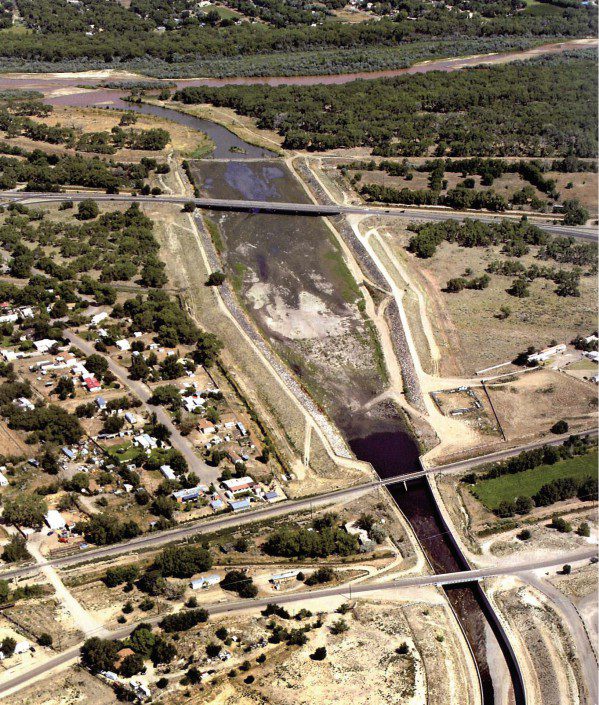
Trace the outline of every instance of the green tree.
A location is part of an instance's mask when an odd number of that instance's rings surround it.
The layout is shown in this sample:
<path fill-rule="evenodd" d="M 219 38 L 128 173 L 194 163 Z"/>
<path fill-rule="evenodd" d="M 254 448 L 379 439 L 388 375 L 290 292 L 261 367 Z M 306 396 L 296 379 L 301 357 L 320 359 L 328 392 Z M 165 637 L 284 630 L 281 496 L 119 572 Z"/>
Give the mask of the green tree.
<path fill-rule="evenodd" d="M 225 274 L 220 271 L 214 271 L 216 272 L 211 272 L 206 282 L 206 286 L 219 286 L 223 284 L 226 278 Z"/>
<path fill-rule="evenodd" d="M 140 654 L 134 653 L 126 656 L 123 660 L 119 668 L 119 673 L 123 676 L 127 678 L 131 677 L 143 671 L 144 669 L 144 664 L 142 656 Z"/>
<path fill-rule="evenodd" d="M 327 651 L 326 647 L 322 646 L 321 647 L 317 647 L 316 649 L 310 657 L 311 659 L 316 661 L 320 661 L 324 660 L 327 656 Z"/>
<path fill-rule="evenodd" d="M 48 510 L 47 504 L 43 498 L 36 494 L 21 493 L 13 498 L 7 498 L 4 503 L 4 510 L 3 515 L 4 521 L 8 524 L 22 525 L 32 527 L 38 527 L 43 524 L 44 516 Z"/>
<path fill-rule="evenodd" d="M 163 576 L 169 576 L 181 578 L 187 578 L 197 573 L 209 570 L 212 566 L 212 559 L 209 549 L 194 545 L 165 548 L 155 561 L 154 566 Z"/>
<path fill-rule="evenodd" d="M 91 673 L 96 673 L 113 669 L 115 660 L 117 659 L 117 653 L 121 647 L 119 641 L 104 639 L 97 637 L 93 637 L 85 641 L 81 649 L 81 659 L 84 666 L 90 669 Z"/>
<path fill-rule="evenodd" d="M 6 562 L 13 563 L 25 560 L 31 557 L 26 545 L 26 539 L 19 535 L 13 535 L 7 545 L 6 544 L 2 553 L 2 559 Z"/>
<path fill-rule="evenodd" d="M 96 218 L 99 214 L 99 209 L 98 205 L 95 200 L 89 199 L 85 199 L 80 202 L 78 206 L 78 210 L 77 217 L 81 220 L 90 220 Z"/>
<path fill-rule="evenodd" d="M 563 207 L 562 211 L 564 216 L 563 221 L 565 225 L 584 225 L 589 218 L 589 211 L 582 205 L 578 199 L 568 199 L 563 202 Z"/>

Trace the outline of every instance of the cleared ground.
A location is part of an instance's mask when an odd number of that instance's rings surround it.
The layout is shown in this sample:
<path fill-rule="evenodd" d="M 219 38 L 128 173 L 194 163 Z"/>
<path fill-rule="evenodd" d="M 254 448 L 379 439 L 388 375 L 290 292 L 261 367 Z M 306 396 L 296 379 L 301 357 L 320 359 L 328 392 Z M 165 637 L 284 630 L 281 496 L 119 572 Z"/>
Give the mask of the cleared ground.
<path fill-rule="evenodd" d="M 508 441 L 547 433 L 553 424 L 560 419 L 565 419 L 573 430 L 591 428 L 596 422 L 597 403 L 596 386 L 589 382 L 581 381 L 563 373 L 546 369 L 522 375 L 518 379 L 501 384 L 488 385 L 487 389 L 500 422 Z"/>
<path fill-rule="evenodd" d="M 64 705 L 79 705 L 85 703 L 93 703 L 93 705 L 107 705 L 119 702 L 110 687 L 80 668 L 74 667 L 72 668 L 40 681 L 17 693 L 4 699 L 6 705 Z"/>

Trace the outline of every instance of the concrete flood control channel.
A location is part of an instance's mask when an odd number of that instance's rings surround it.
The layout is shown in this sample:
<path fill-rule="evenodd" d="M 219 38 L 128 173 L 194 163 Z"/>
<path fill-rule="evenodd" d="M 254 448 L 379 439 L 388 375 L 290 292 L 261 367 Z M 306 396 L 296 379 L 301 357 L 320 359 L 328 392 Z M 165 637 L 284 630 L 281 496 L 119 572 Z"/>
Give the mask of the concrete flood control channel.
<path fill-rule="evenodd" d="M 308 270 L 302 271 L 301 263 L 287 246 L 288 242 L 301 245 L 303 264 L 326 258 L 326 253 L 310 247 L 310 236 L 314 236 L 321 247 L 328 236 L 317 219 L 293 216 L 221 214 L 217 217 L 226 247 L 225 260 L 233 271 L 242 264 L 240 260 L 231 265 L 230 247 L 244 251 L 243 266 L 249 267 L 257 278 L 249 288 L 276 283 L 290 287 L 297 276 L 305 287 Z M 480 678 L 480 685 L 485 705 L 502 701 L 507 694 L 508 702 L 525 703 L 521 673 L 502 627 L 479 584 L 474 582 L 443 588 L 471 648 Z M 336 400 L 336 410 L 328 409 L 357 457 L 370 462 L 382 478 L 413 470 L 418 466 L 417 446 L 401 425 L 401 420 L 381 417 L 370 419 L 351 407 L 341 390 Z M 435 572 L 469 570 L 469 566 L 444 524 L 426 480 L 422 479 L 391 487 L 391 495 L 412 525 Z M 196 165 L 199 188 L 216 197 L 270 198 L 278 200 L 291 198 L 276 184 L 286 180 L 285 170 L 272 162 L 235 164 L 212 163 L 208 160 Z M 281 349 L 284 336 L 253 310 L 246 298 L 246 309 L 274 347 L 285 357 Z M 310 367 L 291 360 L 291 368 L 310 387 L 306 379 L 311 373 Z M 237 282 L 238 296 L 248 295 L 241 282 Z M 332 310 L 344 303 L 338 300 L 328 302 Z M 334 280 L 335 272 L 318 272 L 323 276 Z M 376 390 L 363 381 L 368 393 L 374 395 Z"/>
<path fill-rule="evenodd" d="M 508 640 L 497 617 L 478 583 L 466 584 L 444 589 L 468 640 L 480 676 L 484 705 L 494 704 L 501 690 L 499 681 L 510 675 L 510 700 L 519 705 L 525 705 L 525 696 L 521 673 Z M 92 91 L 72 97 L 79 106 L 107 103 L 116 108 L 135 109 L 148 114 L 153 114 L 207 133 L 215 143 L 214 158 L 237 160 L 265 157 L 269 159 L 269 169 L 258 175 L 256 162 L 249 162 L 231 179 L 211 183 L 216 197 L 225 186 L 238 189 L 243 195 L 258 188 L 274 200 L 280 199 L 271 187 L 285 167 L 281 161 L 280 166 L 273 163 L 267 150 L 245 143 L 222 126 L 172 110 L 146 105 L 132 105 L 115 98 L 114 92 L 105 91 L 104 100 Z M 401 425 L 401 419 L 384 415 L 368 418 L 357 407 L 333 415 L 357 457 L 370 462 L 382 478 L 409 472 L 417 463 L 417 445 Z M 442 519 L 426 479 L 418 479 L 392 488 L 391 495 L 412 525 L 434 570 L 439 573 L 449 569 L 466 571 L 470 568 Z M 256 232 L 265 226 L 267 219 L 277 218 L 279 230 L 285 220 L 296 219 L 297 228 L 288 237 L 297 238 L 315 228 L 324 229 L 320 219 L 291 216 L 243 215 L 242 231 L 252 228 Z M 270 254 L 271 260 L 263 258 L 257 271 L 267 272 L 273 261 L 282 256 L 281 250 L 274 247 Z M 299 201 L 307 202 L 307 197 L 296 182 L 292 190 Z M 494 650 L 491 667 L 489 647 Z M 260 218 L 258 227 L 250 224 Z M 301 366 L 296 372 L 301 375 Z"/>
<path fill-rule="evenodd" d="M 316 401 L 328 414 L 350 442 L 375 443 L 380 432 L 393 443 L 411 466 L 418 461 L 417 446 L 403 426 L 400 412 L 389 402 L 377 404 L 365 411 L 365 407 L 386 388 L 385 371 L 382 367 L 377 338 L 371 322 L 360 310 L 362 295 L 347 266 L 338 243 L 324 221 L 313 217 L 260 213 L 214 212 L 207 215 L 211 230 L 217 229 L 223 267 L 247 315 Z M 308 202 L 307 196 L 282 160 L 205 160 L 190 162 L 191 172 L 202 196 L 234 199 Z"/>

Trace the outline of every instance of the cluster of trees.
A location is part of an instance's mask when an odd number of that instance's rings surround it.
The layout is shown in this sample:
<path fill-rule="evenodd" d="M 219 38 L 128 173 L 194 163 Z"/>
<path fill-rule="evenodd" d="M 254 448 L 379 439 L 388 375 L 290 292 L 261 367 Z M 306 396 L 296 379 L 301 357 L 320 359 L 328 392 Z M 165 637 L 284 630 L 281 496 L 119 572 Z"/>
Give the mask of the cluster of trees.
<path fill-rule="evenodd" d="M 93 637 L 85 641 L 81 649 L 81 663 L 93 673 L 98 673 L 104 671 L 113 671 L 118 660 L 118 652 L 126 646 L 135 652 L 126 656 L 121 662 L 119 668 L 120 674 L 125 677 L 131 677 L 144 670 L 144 660 L 149 658 L 155 666 L 170 663 L 178 653 L 175 646 L 160 635 L 153 632 L 150 624 L 140 623 L 134 630 L 129 638 L 124 641 L 105 639 L 98 637 Z"/>
<path fill-rule="evenodd" d="M 533 209 L 546 210 L 547 202 L 538 198 L 533 187 L 546 194 L 552 199 L 558 200 L 560 196 L 555 179 L 544 176 L 553 166 L 551 162 L 539 160 L 525 161 L 508 161 L 503 159 L 477 157 L 466 159 L 440 159 L 428 160 L 422 164 L 413 166 L 405 159 L 401 161 L 383 160 L 378 164 L 373 160 L 356 162 L 340 166 L 345 174 L 348 169 L 381 170 L 392 175 L 401 176 L 410 181 L 413 177 L 412 169 L 423 172 L 429 172 L 429 189 L 412 190 L 407 188 L 397 189 L 378 184 L 366 183 L 359 191 L 369 200 L 382 202 L 415 205 L 425 205 L 438 204 L 460 209 L 467 208 L 479 209 L 483 208 L 498 211 L 505 210 L 509 204 L 520 205 L 530 204 Z M 475 182 L 471 175 L 480 175 L 482 186 L 491 186 L 496 178 L 500 177 L 505 173 L 516 173 L 531 184 L 515 192 L 507 199 L 491 190 L 474 191 Z M 588 211 L 575 199 L 564 201 L 565 224 L 582 224 L 589 218 Z M 447 181 L 443 179 L 445 172 L 461 173 L 464 179 L 456 188 L 441 194 L 447 187 Z M 585 163 L 578 160 L 574 163 L 563 164 L 553 161 L 559 166 L 571 166 L 576 168 Z M 354 177 L 354 183 L 359 182 L 361 175 L 359 171 Z"/>
<path fill-rule="evenodd" d="M 133 187 L 142 191 L 145 187 L 143 181 L 152 170 L 160 168 L 154 159 L 144 158 L 138 163 L 127 163 L 101 159 L 100 157 L 89 157 L 79 154 L 48 154 L 38 149 L 29 152 L 17 148 L 24 159 L 17 158 L 11 149 L 11 156 L 0 156 L 0 189 L 12 189 L 21 183 L 25 183 L 25 190 L 30 191 L 60 192 L 63 185 L 103 189 L 108 193 L 118 193 L 119 189 L 125 187 Z M 5 152 L 4 148 L 0 147 L 0 151 Z"/>
<path fill-rule="evenodd" d="M 550 242 L 551 238 L 546 232 L 524 220 L 518 221 L 503 220 L 502 222 L 488 224 L 466 218 L 462 223 L 455 221 L 447 221 L 410 226 L 415 235 L 411 237 L 408 246 L 408 251 L 422 258 L 428 258 L 433 256 L 438 245 L 445 241 L 458 244 L 462 247 L 486 247 L 503 244 L 505 249 L 511 254 L 516 254 L 516 246 L 538 246 L 545 245 Z M 527 248 L 520 254 L 526 254 Z"/>
<path fill-rule="evenodd" d="M 377 184 L 365 184 L 359 191 L 367 200 L 371 201 L 409 205 L 444 205 L 458 210 L 471 209 L 484 209 L 498 212 L 505 211 L 508 206 L 508 201 L 504 196 L 491 189 L 485 190 L 475 190 L 471 188 L 460 186 L 450 190 L 445 194 L 441 194 L 439 190 L 427 189 L 418 189 L 414 190 L 406 188 L 399 189 Z"/>
<path fill-rule="evenodd" d="M 308 558 L 326 557 L 333 554 L 343 556 L 351 555 L 358 552 L 359 546 L 357 538 L 353 535 L 347 533 L 338 523 L 336 515 L 332 514 L 327 514 L 312 523 L 312 529 L 285 527 L 277 530 L 270 535 L 263 547 L 265 552 L 274 556 Z"/>
<path fill-rule="evenodd" d="M 540 507 L 549 506 L 557 502 L 576 497 L 583 501 L 596 501 L 598 497 L 598 485 L 597 478 L 588 476 L 582 479 L 570 477 L 559 478 L 543 485 L 533 497 L 519 496 L 513 501 L 503 500 L 494 511 L 496 515 L 502 518 L 512 517 L 516 514 L 528 514 L 535 506 Z"/>
<path fill-rule="evenodd" d="M 7 404 L 0 409 L 0 413 L 7 419 L 10 428 L 28 431 L 28 443 L 43 442 L 58 445 L 70 445 L 79 441 L 83 434 L 83 430 L 76 416 L 72 415 L 64 409 L 55 405 L 37 406 L 32 410 L 23 409 L 12 404 Z"/>
<path fill-rule="evenodd" d="M 195 545 L 179 546 L 165 549 L 156 559 L 152 568 L 158 570 L 162 576 L 169 577 L 188 578 L 195 574 L 209 570 L 212 566 L 212 559 L 209 549 Z"/>
<path fill-rule="evenodd" d="M 508 474 L 517 474 L 544 465 L 552 465 L 559 461 L 586 454 L 596 446 L 596 441 L 588 437 L 578 437 L 572 436 L 561 446 L 547 446 L 522 452 L 518 455 L 490 466 L 481 474 L 469 473 L 462 478 L 463 482 L 474 485 L 479 481 L 496 478 Z M 526 514 L 536 506 L 548 506 L 556 502 L 577 496 L 584 501 L 596 501 L 598 492 L 597 479 L 591 476 L 580 479 L 570 477 L 560 478 L 543 485 L 534 496 L 520 496 L 511 501 L 502 501 L 494 511 L 500 517 L 510 517 L 516 514 Z M 476 495 L 476 487 L 472 490 Z"/>
<path fill-rule="evenodd" d="M 124 147 L 134 150 L 161 151 L 168 143 L 171 137 L 165 129 L 153 128 L 146 130 L 133 129 L 125 130 L 120 126 L 116 126 L 109 132 L 83 132 L 78 128 L 59 125 L 54 126 L 30 118 L 33 116 L 44 118 L 52 112 L 52 107 L 38 100 L 12 98 L 2 105 L 0 96 L 0 128 L 8 138 L 23 136 L 35 141 L 63 145 L 68 148 L 75 148 L 81 151 L 105 154 L 113 154 L 119 149 Z"/>
<path fill-rule="evenodd" d="M 220 587 L 225 590 L 236 592 L 241 598 L 254 598 L 258 594 L 258 590 L 253 581 L 252 577 L 242 570 L 231 570 L 226 573 L 224 577 L 220 582 Z"/>
<path fill-rule="evenodd" d="M 40 495 L 23 492 L 11 497 L 5 498 L 3 504 L 3 518 L 6 523 L 18 526 L 37 527 L 43 525 L 44 517 L 48 510 L 48 506 L 44 499 Z"/>
<path fill-rule="evenodd" d="M 208 612 L 204 609 L 193 609 L 180 612 L 171 615 L 167 615 L 160 623 L 160 627 L 167 633 L 179 632 L 188 630 L 200 624 L 208 621 Z"/>
<path fill-rule="evenodd" d="M 76 147 L 79 151 L 106 154 L 114 154 L 118 149 L 125 148 L 133 150 L 158 151 L 164 149 L 170 140 L 170 134 L 162 128 L 153 128 L 146 130 L 124 130 L 117 125 L 109 132 L 105 131 L 99 132 L 84 132 L 76 142 Z"/>
<path fill-rule="evenodd" d="M 141 527 L 133 520 L 123 520 L 119 516 L 102 512 L 94 515 L 88 519 L 77 524 L 76 530 L 84 536 L 86 541 L 98 545 L 106 545 L 116 543 L 136 537 L 141 534 Z"/>
<path fill-rule="evenodd" d="M 124 304 L 113 309 L 113 316 L 118 317 L 129 316 L 132 320 L 132 330 L 150 332 L 155 333 L 157 342 L 167 347 L 175 347 L 180 344 L 195 345 L 193 358 L 196 363 L 209 367 L 217 361 L 222 345 L 221 341 L 213 334 L 208 333 L 198 328 L 176 300 L 163 291 L 152 291 L 145 297 L 140 295 L 128 300 Z M 144 358 L 140 355 L 136 364 L 141 367 Z M 142 373 L 141 368 L 137 373 Z"/>
<path fill-rule="evenodd" d="M 491 278 L 486 274 L 479 277 L 473 277 L 469 278 L 463 277 L 459 277 L 448 280 L 445 290 L 450 293 L 456 293 L 466 289 L 481 290 L 487 288 Z"/>
<path fill-rule="evenodd" d="M 463 247 L 486 247 L 502 244 L 504 253 L 517 258 L 529 253 L 531 246 L 539 247 L 538 259 L 554 259 L 560 262 L 590 265 L 590 273 L 596 271 L 597 246 L 593 243 L 576 244 L 573 238 L 552 238 L 546 232 L 524 220 L 518 222 L 505 220 L 500 223 L 487 224 L 467 219 L 462 223 L 448 221 L 409 226 L 416 233 L 410 238 L 407 249 L 418 257 L 428 258 L 434 255 L 438 246 L 445 241 L 455 243 Z M 487 274 L 516 277 L 507 292 L 519 298 L 530 296 L 529 283 L 538 278 L 548 279 L 556 284 L 556 294 L 560 296 L 580 296 L 579 284 L 582 271 L 578 266 L 568 270 L 534 264 L 527 267 L 517 260 L 494 260 L 487 268 Z M 488 277 L 484 275 L 470 280 L 463 277 L 452 279 L 447 285 L 447 291 L 459 291 L 465 288 L 485 288 L 489 282 Z"/>
<path fill-rule="evenodd" d="M 586 454 L 596 447 L 596 441 L 586 436 L 582 437 L 572 436 L 560 446 L 551 446 L 547 445 L 540 448 L 524 451 L 517 455 L 487 467 L 482 474 L 469 473 L 463 477 L 463 481 L 470 484 L 474 484 L 479 480 L 493 479 L 508 474 L 515 474 L 529 470 L 542 465 L 552 465 L 559 461 Z"/>
<path fill-rule="evenodd" d="M 527 268 L 520 262 L 512 260 L 499 261 L 495 260 L 486 267 L 489 273 L 507 276 L 517 276 L 508 291 L 512 295 L 522 298 L 529 296 L 529 283 L 538 278 L 542 278 L 552 281 L 557 285 L 555 292 L 558 296 L 565 296 L 580 297 L 579 287 L 581 270 L 577 267 L 570 271 L 544 266 L 540 267 L 534 263 Z"/>
<path fill-rule="evenodd" d="M 148 58 L 157 63 L 171 65 L 192 60 L 196 57 L 232 57 L 303 51 L 316 48 L 322 51 L 354 47 L 361 50 L 386 46 L 392 47 L 422 39 L 472 38 L 477 37 L 499 39 L 520 37 L 587 36 L 596 32 L 596 8 L 565 0 L 567 7 L 551 7 L 549 12 L 517 12 L 520 2 L 485 2 L 470 0 L 450 5 L 391 1 L 374 4 L 378 13 L 394 15 L 362 23 L 322 22 L 330 8 L 340 6 L 337 0 L 317 4 L 306 2 L 283 3 L 279 0 L 262 0 L 256 3 L 234 0 L 234 6 L 251 18 L 260 17 L 262 22 L 236 24 L 220 19 L 215 11 L 205 14 L 182 2 L 166 3 L 162 0 L 135 0 L 128 9 L 116 3 L 101 3 L 85 0 L 75 5 L 65 0 L 18 0 L 17 4 L 22 20 L 31 31 L 24 33 L 6 33 L 3 37 L 2 56 L 12 59 L 57 62 L 68 60 L 86 60 L 94 65 Z M 155 32 L 156 26 L 162 26 L 167 31 Z"/>
<path fill-rule="evenodd" d="M 188 87 L 177 92 L 174 98 L 188 104 L 211 102 L 257 118 L 260 127 L 276 130 L 285 137 L 285 146 L 292 149 L 320 150 L 343 147 L 369 146 L 383 156 L 424 154 L 434 144 L 439 156 L 547 155 L 593 157 L 596 152 L 596 116 L 595 83 L 590 79 L 596 61 L 592 54 L 580 53 L 499 66 L 473 68 L 450 74 L 440 72 L 327 86 L 266 86 Z"/>
<path fill-rule="evenodd" d="M 568 263 L 580 266 L 589 266 L 592 270 L 597 268 L 597 245 L 594 243 L 587 243 L 578 241 L 571 237 L 553 237 L 541 248 L 538 255 L 540 259 L 552 259 L 560 263 Z"/>

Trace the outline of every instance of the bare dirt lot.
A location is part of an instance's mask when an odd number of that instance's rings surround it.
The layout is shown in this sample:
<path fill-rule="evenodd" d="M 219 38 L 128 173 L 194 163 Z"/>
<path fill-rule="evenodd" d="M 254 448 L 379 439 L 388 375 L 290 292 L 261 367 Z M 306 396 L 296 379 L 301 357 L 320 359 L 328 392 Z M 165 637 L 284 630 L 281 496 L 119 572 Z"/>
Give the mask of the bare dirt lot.
<path fill-rule="evenodd" d="M 456 632 L 451 614 L 437 590 L 427 589 L 419 598 L 397 601 L 359 601 L 342 617 L 348 628 L 344 634 L 335 635 L 330 628 L 341 616 L 333 611 L 340 600 L 319 601 L 317 609 L 325 624 L 308 632 L 308 643 L 300 647 L 268 644 L 264 647 L 265 663 L 256 666 L 257 651 L 247 655 L 251 665 L 248 671 L 230 678 L 225 675 L 241 656 L 237 644 L 230 648 L 234 656 L 224 671 L 217 663 L 217 673 L 206 681 L 202 689 L 191 693 L 191 703 L 262 705 L 350 705 L 357 702 L 367 705 L 417 705 L 426 702 L 466 705 L 475 700 L 469 685 L 468 659 L 461 638 L 453 636 Z M 230 634 L 243 635 L 243 640 L 255 641 L 265 634 L 265 619 L 227 618 L 226 625 Z M 200 635 L 186 633 L 177 644 L 180 653 L 186 656 L 201 657 L 204 642 L 212 638 L 212 630 L 221 625 L 215 619 Z M 320 662 L 310 657 L 317 647 L 326 647 L 326 658 Z M 181 690 L 167 698 L 168 705 L 185 702 Z M 395 651 L 405 642 L 408 652 L 403 654 Z"/>
<path fill-rule="evenodd" d="M 5 705 L 106 705 L 118 702 L 113 690 L 85 671 L 76 666 L 51 677 L 43 680 L 15 694 L 4 699 Z"/>
<path fill-rule="evenodd" d="M 488 385 L 488 392 L 508 440 L 542 434 L 548 431 L 555 422 L 561 419 L 567 420 L 572 430 L 590 427 L 594 424 L 597 408 L 596 388 L 591 383 L 577 380 L 560 372 L 551 370 L 543 370 L 522 375 L 516 381 L 499 384 Z"/>
<path fill-rule="evenodd" d="M 6 456 L 15 456 L 26 455 L 31 451 L 31 447 L 26 444 L 21 436 L 7 427 L 6 423 L 4 421 L 0 421 L 0 454 Z"/>

